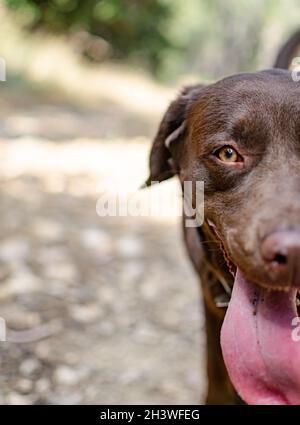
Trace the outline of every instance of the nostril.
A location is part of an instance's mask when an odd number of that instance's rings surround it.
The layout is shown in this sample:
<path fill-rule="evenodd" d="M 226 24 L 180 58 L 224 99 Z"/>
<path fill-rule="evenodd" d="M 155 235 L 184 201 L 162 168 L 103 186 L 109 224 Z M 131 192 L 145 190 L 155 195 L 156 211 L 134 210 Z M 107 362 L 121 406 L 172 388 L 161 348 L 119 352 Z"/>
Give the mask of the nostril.
<path fill-rule="evenodd" d="M 261 253 L 264 260 L 266 264 L 274 266 L 287 266 L 289 262 L 289 258 L 291 254 L 292 245 L 291 240 L 290 234 L 287 232 L 277 232 L 270 235 L 263 240 L 261 247 Z"/>
<path fill-rule="evenodd" d="M 274 257 L 273 262 L 277 263 L 278 264 L 283 265 L 287 264 L 287 257 L 285 255 L 281 254 L 276 254 Z"/>

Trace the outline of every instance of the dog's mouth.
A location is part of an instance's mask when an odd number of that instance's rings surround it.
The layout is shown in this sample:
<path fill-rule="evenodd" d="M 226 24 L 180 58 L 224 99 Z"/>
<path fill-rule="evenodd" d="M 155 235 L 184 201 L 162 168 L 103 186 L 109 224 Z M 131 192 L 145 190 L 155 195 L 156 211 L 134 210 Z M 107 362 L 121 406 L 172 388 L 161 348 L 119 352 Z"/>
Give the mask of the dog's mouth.
<path fill-rule="evenodd" d="M 271 290 L 248 280 L 240 269 L 233 262 L 220 241 L 228 268 L 234 277 L 234 284 L 228 300 L 228 306 L 221 332 L 221 344 L 225 363 L 231 379 L 236 389 L 243 400 L 250 404 L 300 404 L 300 293 L 294 288 L 278 288 Z"/>

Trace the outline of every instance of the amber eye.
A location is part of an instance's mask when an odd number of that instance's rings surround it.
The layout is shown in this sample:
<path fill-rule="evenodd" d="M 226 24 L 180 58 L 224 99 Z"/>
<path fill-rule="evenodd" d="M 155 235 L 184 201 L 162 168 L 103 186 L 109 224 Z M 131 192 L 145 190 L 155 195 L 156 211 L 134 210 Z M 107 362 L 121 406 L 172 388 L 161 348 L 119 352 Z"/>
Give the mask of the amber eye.
<path fill-rule="evenodd" d="M 226 146 L 222 148 L 215 152 L 215 154 L 220 160 L 224 162 L 231 163 L 240 161 L 240 158 L 238 153 L 233 148 L 229 146 Z"/>

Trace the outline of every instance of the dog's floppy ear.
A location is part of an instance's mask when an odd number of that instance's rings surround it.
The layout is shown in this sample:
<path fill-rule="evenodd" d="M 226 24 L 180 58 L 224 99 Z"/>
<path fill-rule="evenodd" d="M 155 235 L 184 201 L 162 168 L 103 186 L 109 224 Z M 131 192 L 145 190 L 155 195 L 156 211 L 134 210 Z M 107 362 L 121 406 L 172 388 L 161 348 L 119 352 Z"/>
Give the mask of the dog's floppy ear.
<path fill-rule="evenodd" d="M 174 157 L 175 145 L 186 135 L 186 124 L 185 122 L 187 111 L 193 99 L 193 94 L 200 85 L 185 87 L 180 95 L 171 103 L 163 117 L 158 129 L 157 133 L 154 139 L 150 155 L 150 175 L 144 186 L 150 186 L 152 182 L 160 182 L 173 176 L 178 172 L 177 167 L 176 158 Z"/>

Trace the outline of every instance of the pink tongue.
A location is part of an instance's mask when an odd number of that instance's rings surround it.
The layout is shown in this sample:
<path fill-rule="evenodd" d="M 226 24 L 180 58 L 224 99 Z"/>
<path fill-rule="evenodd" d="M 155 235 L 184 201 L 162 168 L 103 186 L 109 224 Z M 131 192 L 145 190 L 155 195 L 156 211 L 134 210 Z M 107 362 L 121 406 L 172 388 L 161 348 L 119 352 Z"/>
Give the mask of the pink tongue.
<path fill-rule="evenodd" d="M 231 300 L 226 314 L 221 333 L 221 344 L 225 363 L 232 381 L 237 391 L 243 400 L 249 404 L 300 404 L 300 341 L 296 342 L 294 335 L 298 336 L 296 322 L 292 327 L 292 319 L 297 317 L 296 302 L 296 290 L 292 289 L 287 292 L 271 291 L 261 288 L 250 282 L 246 281 L 238 269 L 236 276 Z"/>

